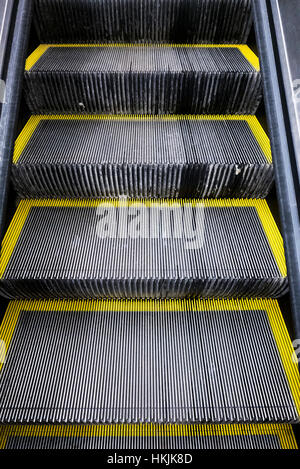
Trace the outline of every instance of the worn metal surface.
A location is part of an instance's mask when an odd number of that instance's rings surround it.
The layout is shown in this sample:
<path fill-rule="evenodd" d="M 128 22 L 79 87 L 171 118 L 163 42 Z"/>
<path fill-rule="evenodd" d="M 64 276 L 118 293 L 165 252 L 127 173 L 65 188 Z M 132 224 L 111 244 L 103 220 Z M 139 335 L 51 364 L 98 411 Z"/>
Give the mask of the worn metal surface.
<path fill-rule="evenodd" d="M 57 119 L 33 116 L 18 139 L 17 146 L 24 148 L 18 152 L 18 158 L 13 167 L 13 179 L 18 193 L 25 198 L 94 197 L 188 197 L 266 197 L 273 182 L 273 169 L 268 139 L 253 116 L 243 116 L 239 119 L 235 116 L 207 116 L 159 118 L 145 116 L 140 118 L 110 116 L 102 119 L 95 117 L 81 119 L 77 116 L 62 116 Z"/>

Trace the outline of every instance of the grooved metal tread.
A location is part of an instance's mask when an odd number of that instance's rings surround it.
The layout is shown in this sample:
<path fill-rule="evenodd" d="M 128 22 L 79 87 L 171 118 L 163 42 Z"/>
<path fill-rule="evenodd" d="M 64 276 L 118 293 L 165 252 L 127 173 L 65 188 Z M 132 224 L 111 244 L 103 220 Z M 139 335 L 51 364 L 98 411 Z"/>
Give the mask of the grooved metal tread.
<path fill-rule="evenodd" d="M 17 139 L 14 156 L 13 178 L 17 192 L 24 198 L 81 198 L 118 197 L 122 196 L 174 198 L 183 197 L 266 197 L 273 182 L 273 170 L 270 143 L 260 124 L 254 116 L 171 116 L 167 117 L 131 116 L 74 116 L 32 116 Z"/>
<path fill-rule="evenodd" d="M 41 42 L 132 42 L 193 42 L 216 43 L 221 42 L 246 43 L 252 23 L 251 0 L 159 0 L 91 0 L 77 0 L 74 5 L 74 0 L 35 0 L 34 23 Z"/>
<path fill-rule="evenodd" d="M 247 449 L 251 450 L 268 449 L 298 449 L 292 427 L 287 424 L 221 424 L 182 425 L 174 424 L 167 425 L 143 424 L 121 425 L 14 425 L 0 426 L 0 449 L 14 450 L 35 449 L 42 449 L 46 450 L 59 449 L 112 449 L 123 450 L 132 449 L 179 450 L 184 449 L 189 450 L 196 449 Z"/>
<path fill-rule="evenodd" d="M 232 46 L 217 45 L 213 46 L 173 45 L 136 45 L 130 44 L 100 45 L 53 45 L 41 44 L 26 61 L 25 88 L 28 105 L 33 113 L 69 113 L 84 112 L 88 113 L 187 114 L 254 114 L 262 98 L 261 77 L 257 56 L 246 45 Z"/>
<path fill-rule="evenodd" d="M 286 293 L 288 286 L 282 238 L 265 201 L 257 199 L 177 200 L 138 201 L 130 200 L 66 200 L 25 200 L 21 201 L 3 242 L 0 261 L 0 292 L 9 298 L 75 298 L 96 298 L 103 297 L 122 298 L 225 297 L 238 296 L 277 297 Z"/>
<path fill-rule="evenodd" d="M 162 423 L 297 422 L 299 418 L 300 389 L 299 372 L 291 354 L 292 346 L 277 302 L 272 300 L 175 301 L 166 302 L 140 301 L 70 301 L 12 302 L 7 310 L 1 329 L 1 339 L 7 346 L 6 360 L 0 372 L 0 423 Z"/>

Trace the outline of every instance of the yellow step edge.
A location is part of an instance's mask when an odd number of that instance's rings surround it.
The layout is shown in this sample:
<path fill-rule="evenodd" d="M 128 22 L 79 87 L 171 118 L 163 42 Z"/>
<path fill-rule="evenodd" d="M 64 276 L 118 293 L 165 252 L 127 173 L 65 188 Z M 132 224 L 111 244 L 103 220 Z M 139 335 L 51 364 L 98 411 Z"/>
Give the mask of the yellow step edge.
<path fill-rule="evenodd" d="M 146 120 L 153 121 L 168 120 L 172 121 L 189 120 L 223 120 L 246 121 L 265 156 L 268 163 L 272 164 L 272 158 L 270 142 L 268 137 L 256 117 L 251 115 L 245 115 L 241 116 L 233 115 L 165 115 L 161 116 L 143 115 L 130 115 L 50 115 L 37 115 L 31 116 L 25 126 L 16 140 L 13 158 L 13 163 L 16 164 L 19 160 L 23 152 L 30 140 L 40 122 L 46 120 L 111 120 L 115 121 L 130 120 Z"/>
<path fill-rule="evenodd" d="M 0 279 L 3 278 L 5 271 L 16 244 L 31 208 L 36 207 L 96 207 L 101 206 L 110 207 L 135 206 L 139 207 L 142 205 L 149 207 L 165 205 L 171 208 L 180 206 L 205 207 L 251 207 L 255 208 L 259 217 L 280 272 L 283 277 L 287 277 L 287 270 L 284 252 L 283 240 L 266 201 L 261 199 L 169 199 L 147 200 L 125 199 L 41 199 L 39 200 L 22 200 L 19 205 L 2 243 L 0 258 Z"/>
<path fill-rule="evenodd" d="M 278 438 L 282 449 L 298 449 L 297 443 L 291 425 L 285 424 L 226 424 L 222 425 L 214 424 L 129 424 L 103 425 L 90 425 L 0 425 L 0 449 L 5 449 L 7 440 L 12 437 L 16 438 L 21 437 L 33 437 L 45 438 L 56 437 L 60 438 L 69 437 L 147 437 L 195 437 L 220 436 L 224 437 L 229 436 L 274 436 Z"/>
<path fill-rule="evenodd" d="M 38 46 L 26 60 L 25 69 L 27 71 L 29 71 L 49 48 L 70 47 L 113 47 L 158 47 L 162 48 L 173 47 L 180 48 L 178 47 L 201 48 L 234 48 L 239 49 L 249 63 L 252 65 L 255 70 L 260 71 L 259 59 L 249 46 L 242 44 L 233 45 L 231 44 L 151 44 L 119 43 L 100 43 L 98 44 L 42 44 Z"/>
<path fill-rule="evenodd" d="M 299 418 L 300 418 L 300 377 L 298 367 L 294 357 L 294 350 L 277 301 L 270 299 L 196 299 L 192 300 L 38 300 L 11 301 L 7 309 L 2 323 L 0 327 L 0 338 L 5 344 L 8 351 L 18 320 L 21 311 L 37 311 L 48 313 L 51 311 L 77 311 L 78 313 L 89 310 L 100 311 L 150 311 L 161 312 L 174 311 L 236 311 L 238 312 L 247 310 L 258 311 L 265 311 L 268 316 L 269 323 L 273 334 L 289 386 Z"/>

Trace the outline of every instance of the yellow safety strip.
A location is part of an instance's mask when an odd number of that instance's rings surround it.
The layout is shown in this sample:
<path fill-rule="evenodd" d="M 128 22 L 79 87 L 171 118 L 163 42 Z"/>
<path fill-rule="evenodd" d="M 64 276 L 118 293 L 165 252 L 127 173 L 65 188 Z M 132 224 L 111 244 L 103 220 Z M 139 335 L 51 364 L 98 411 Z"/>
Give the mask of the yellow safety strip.
<path fill-rule="evenodd" d="M 16 141 L 15 144 L 13 159 L 13 163 L 16 164 L 31 138 L 39 123 L 42 119 L 38 116 L 31 116 L 30 118 L 21 132 Z"/>
<path fill-rule="evenodd" d="M 258 71 L 260 70 L 260 66 L 259 59 L 255 53 L 254 53 L 250 47 L 244 44 L 242 45 L 238 45 L 238 47 L 240 51 L 245 57 L 252 66 Z"/>
<path fill-rule="evenodd" d="M 40 44 L 37 49 L 35 49 L 32 53 L 27 59 L 25 65 L 25 70 L 28 71 L 32 68 L 35 64 L 47 50 L 49 47 L 49 45 L 44 44 Z"/>
<path fill-rule="evenodd" d="M 287 271 L 284 252 L 283 240 L 269 208 L 265 200 L 259 199 L 160 199 L 156 200 L 118 199 L 42 199 L 38 200 L 22 200 L 20 203 L 3 241 L 0 258 L 0 279 L 2 278 L 21 232 L 29 212 L 32 207 L 88 207 L 92 208 L 101 206 L 106 207 L 125 207 L 129 206 L 138 207 L 144 206 L 151 207 L 160 206 L 176 207 L 180 206 L 205 207 L 251 207 L 255 208 L 259 217 L 280 272 L 283 277 L 287 277 Z"/>
<path fill-rule="evenodd" d="M 33 115 L 28 121 L 16 141 L 13 159 L 13 163 L 16 164 L 19 160 L 23 152 L 39 123 L 44 120 L 114 120 L 118 121 L 127 120 L 147 120 L 155 121 L 168 120 L 172 121 L 189 120 L 231 120 L 246 121 L 263 152 L 268 163 L 272 163 L 272 158 L 270 141 L 256 117 L 251 115 L 237 116 L 239 115 L 165 115 L 161 116 L 141 115 L 49 115 Z"/>
<path fill-rule="evenodd" d="M 0 426 L 0 449 L 5 449 L 8 438 L 17 437 L 42 437 L 47 438 L 56 437 L 60 438 L 77 437 L 141 437 L 179 437 L 236 436 L 274 436 L 278 438 L 282 449 L 298 449 L 292 426 L 288 424 L 211 424 L 125 424 L 103 425 L 88 425 L 14 425 Z"/>
<path fill-rule="evenodd" d="M 299 418 L 300 418 L 300 378 L 297 359 L 295 361 L 295 353 L 288 331 L 277 301 L 272 301 L 267 304 L 266 310 L 271 327 L 281 359 L 289 386 Z"/>
<path fill-rule="evenodd" d="M 284 246 L 283 239 L 280 233 L 275 221 L 267 204 L 265 200 L 256 200 L 256 208 L 262 225 L 277 264 L 282 276 L 285 277 L 287 276 L 287 269 L 284 250 Z"/>
<path fill-rule="evenodd" d="M 153 47 L 153 46 L 162 48 L 171 47 L 177 47 L 202 48 L 234 48 L 239 49 L 249 63 L 258 71 L 260 70 L 259 60 L 255 53 L 248 46 L 244 44 L 240 45 L 220 44 L 151 44 L 145 44 L 137 43 L 139 44 L 131 43 L 132 44 L 124 43 L 101 43 L 99 44 L 43 44 L 39 45 L 37 49 L 27 58 L 25 66 L 25 70 L 28 71 L 34 66 L 41 57 L 49 48 L 66 47 L 112 47 Z"/>
<path fill-rule="evenodd" d="M 297 363 L 293 359 L 295 353 L 277 301 L 270 299 L 194 299 L 190 300 L 40 300 L 10 301 L 2 323 L 0 327 L 0 340 L 3 340 L 8 351 L 12 339 L 19 315 L 21 311 L 37 311 L 47 313 L 53 311 L 75 311 L 80 312 L 93 310 L 101 312 L 110 311 L 145 311 L 150 312 L 187 311 L 265 311 L 268 316 L 269 321 L 290 389 L 299 418 L 300 416 L 300 377 Z"/>
<path fill-rule="evenodd" d="M 18 305 L 14 304 L 16 302 L 10 302 L 7 309 L 0 327 L 0 340 L 2 340 L 5 345 L 6 349 L 6 353 L 7 353 L 14 334 L 20 313 L 20 309 Z M 4 363 L 0 363 L 0 373 Z"/>
<path fill-rule="evenodd" d="M 15 213 L 12 221 L 6 233 L 2 242 L 1 250 L 0 255 L 0 279 L 2 278 L 11 256 L 14 250 L 15 246 L 23 228 L 31 207 L 30 205 L 25 206 L 21 203 L 20 203 Z"/>
<path fill-rule="evenodd" d="M 261 148 L 267 160 L 270 165 L 272 162 L 272 155 L 270 141 L 268 137 L 258 120 L 255 116 L 244 116 L 253 134 Z"/>

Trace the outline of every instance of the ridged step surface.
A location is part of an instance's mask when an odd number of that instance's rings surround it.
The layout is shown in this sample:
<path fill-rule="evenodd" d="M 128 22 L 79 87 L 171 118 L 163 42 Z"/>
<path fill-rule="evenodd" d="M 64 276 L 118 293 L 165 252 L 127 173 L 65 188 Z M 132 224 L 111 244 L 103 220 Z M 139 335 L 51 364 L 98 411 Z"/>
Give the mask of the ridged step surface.
<path fill-rule="evenodd" d="M 143 45 L 101 45 L 40 45 L 26 61 L 25 84 L 28 105 L 33 113 L 72 113 L 83 112 L 87 113 L 188 114 L 255 114 L 262 97 L 261 77 L 258 59 L 246 45 L 235 46 Z"/>
<path fill-rule="evenodd" d="M 125 425 L 38 425 L 16 425 L 0 426 L 0 449 L 14 450 L 35 449 L 42 449 L 46 450 L 59 449 L 115 449 L 119 450 L 134 449 L 164 449 L 168 450 L 195 449 L 247 449 L 251 450 L 268 449 L 298 449 L 294 434 L 291 426 L 286 424 L 258 424 L 216 425 L 212 424 L 192 425 L 160 425 L 138 424 Z"/>
<path fill-rule="evenodd" d="M 41 42 L 156 42 L 161 42 L 246 43 L 252 23 L 251 6 L 251 0 L 120 0 L 62 0 L 35 0 L 34 22 Z"/>
<path fill-rule="evenodd" d="M 172 117 L 98 116 L 74 116 L 32 116 L 17 140 L 14 155 L 13 178 L 17 192 L 24 198 L 45 198 L 86 197 L 90 198 L 127 196 L 152 198 L 205 197 L 266 197 L 273 181 L 273 168 L 269 141 L 255 116 L 176 116 Z"/>
<path fill-rule="evenodd" d="M 125 200 L 35 200 L 21 201 L 3 242 L 0 263 L 0 292 L 10 298 L 71 298 L 95 298 L 104 297 L 121 298 L 210 297 L 239 296 L 277 297 L 287 292 L 288 287 L 283 245 L 283 241 L 265 201 L 260 199 L 175 200 L 134 201 Z"/>
<path fill-rule="evenodd" d="M 126 302 L 122 301 L 12 302 L 8 308 L 1 329 L 1 339 L 7 346 L 6 360 L 0 372 L 0 423 L 114 423 L 229 422 L 296 422 L 299 418 L 300 381 L 297 366 L 292 359 L 292 346 L 277 302 L 272 300 L 214 301 Z"/>

